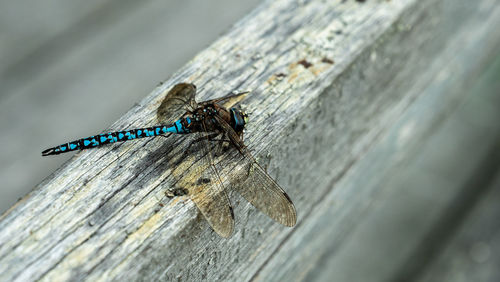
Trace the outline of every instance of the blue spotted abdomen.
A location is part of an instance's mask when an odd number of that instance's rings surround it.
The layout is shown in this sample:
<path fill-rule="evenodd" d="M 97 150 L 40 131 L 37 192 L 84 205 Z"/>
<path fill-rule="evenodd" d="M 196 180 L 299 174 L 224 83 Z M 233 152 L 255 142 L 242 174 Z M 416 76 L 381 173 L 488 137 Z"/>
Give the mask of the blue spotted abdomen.
<path fill-rule="evenodd" d="M 50 148 L 42 152 L 42 156 L 54 155 L 76 150 L 93 148 L 104 145 L 117 142 L 122 142 L 141 138 L 158 136 L 163 134 L 172 133 L 181 134 L 190 133 L 189 129 L 183 125 L 191 123 L 191 119 L 188 117 L 179 120 L 169 126 L 158 126 L 121 131 L 106 133 L 88 137 L 63 144 L 56 147 Z"/>

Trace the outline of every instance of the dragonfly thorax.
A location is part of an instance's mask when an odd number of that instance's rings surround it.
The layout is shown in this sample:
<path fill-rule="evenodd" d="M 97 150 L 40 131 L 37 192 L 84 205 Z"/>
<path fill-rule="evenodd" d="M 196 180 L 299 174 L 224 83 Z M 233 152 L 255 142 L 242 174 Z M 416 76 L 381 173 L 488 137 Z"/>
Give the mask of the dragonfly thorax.
<path fill-rule="evenodd" d="M 223 119 L 222 120 L 226 123 L 231 126 L 232 129 L 238 133 L 242 132 L 246 124 L 248 115 L 240 109 L 236 108 L 230 108 L 229 110 L 216 104 L 209 104 L 198 108 L 192 112 L 191 119 L 193 120 L 193 124 L 190 125 L 190 132 L 203 131 L 209 131 L 213 132 L 222 130 L 219 120 Z"/>
<path fill-rule="evenodd" d="M 207 104 L 209 105 L 204 105 L 194 110 L 191 115 L 193 122 L 190 129 L 192 132 L 203 131 L 207 131 L 212 132 L 221 130 L 220 126 L 217 120 L 216 116 L 222 118 L 225 122 L 230 123 L 230 116 L 229 112 L 225 109 L 214 104 Z"/>

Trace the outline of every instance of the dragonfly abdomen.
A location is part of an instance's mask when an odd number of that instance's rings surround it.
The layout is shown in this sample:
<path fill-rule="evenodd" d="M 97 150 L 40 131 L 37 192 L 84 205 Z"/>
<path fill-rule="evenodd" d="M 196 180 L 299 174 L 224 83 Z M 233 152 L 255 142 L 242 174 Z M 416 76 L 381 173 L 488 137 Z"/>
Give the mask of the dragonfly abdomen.
<path fill-rule="evenodd" d="M 145 128 L 134 129 L 130 130 L 113 132 L 96 135 L 66 143 L 43 151 L 41 156 L 55 155 L 67 152 L 78 150 L 94 148 L 100 146 L 117 142 L 123 142 L 140 138 L 153 137 L 169 133 L 175 133 L 180 134 L 189 133 L 189 130 L 182 124 L 182 120 L 178 120 L 173 124 L 169 126 L 164 125 Z M 189 124 L 190 122 L 189 117 L 187 119 Z"/>

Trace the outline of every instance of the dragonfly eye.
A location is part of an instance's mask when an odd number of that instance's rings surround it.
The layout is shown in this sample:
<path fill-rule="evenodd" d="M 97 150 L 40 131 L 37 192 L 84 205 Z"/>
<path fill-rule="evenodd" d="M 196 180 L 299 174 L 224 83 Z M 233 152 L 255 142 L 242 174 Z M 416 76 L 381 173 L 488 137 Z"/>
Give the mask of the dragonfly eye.
<path fill-rule="evenodd" d="M 232 108 L 230 109 L 231 117 L 231 124 L 233 128 L 236 132 L 241 132 L 244 128 L 245 125 L 247 121 L 247 117 L 246 113 L 236 108 Z"/>

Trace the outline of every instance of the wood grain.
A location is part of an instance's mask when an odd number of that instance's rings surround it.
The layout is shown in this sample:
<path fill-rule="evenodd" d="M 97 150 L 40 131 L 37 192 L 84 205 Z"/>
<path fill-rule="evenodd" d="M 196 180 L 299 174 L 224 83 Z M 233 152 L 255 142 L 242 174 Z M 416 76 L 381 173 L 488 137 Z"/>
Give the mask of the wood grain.
<path fill-rule="evenodd" d="M 449 178 L 431 179 L 427 189 L 414 189 L 419 180 L 395 177 L 408 175 L 418 167 L 418 156 L 433 142 L 432 136 L 443 129 L 450 112 L 455 112 L 468 93 L 462 90 L 480 74 L 500 45 L 500 35 L 491 32 L 500 22 L 500 9 L 491 1 L 409 1 L 266 1 L 161 85 L 113 125 L 110 130 L 155 125 L 155 112 L 166 92 L 176 83 L 184 81 L 198 85 L 199 101 L 220 96 L 234 90 L 253 90 L 241 104 L 251 115 L 244 140 L 259 161 L 288 193 L 297 207 L 298 223 L 294 228 L 283 227 L 261 214 L 234 193 L 231 197 L 236 216 L 235 232 L 229 240 L 219 237 L 208 226 L 187 196 L 168 200 L 164 195 L 173 169 L 168 163 L 185 149 L 181 137 L 141 140 L 78 153 L 0 218 L 0 279 L 5 280 L 218 280 L 322 280 L 354 277 L 381 280 L 397 277 L 401 261 L 411 256 L 417 243 L 436 222 L 430 219 L 441 214 L 467 178 L 481 162 L 483 155 L 500 137 L 498 128 L 489 129 L 489 137 L 476 141 L 484 149 L 466 156 L 472 163 L 453 172 L 462 175 L 454 184 L 438 186 Z M 386 227 L 403 219 L 380 208 L 380 204 L 404 212 L 415 221 L 413 233 L 395 233 L 384 242 L 398 242 L 384 249 L 360 235 L 356 230 L 375 231 L 382 218 L 388 220 Z M 376 261 L 357 267 L 355 259 L 364 256 Z M 426 209 L 429 194 L 441 204 Z M 444 187 L 441 194 L 430 194 L 434 187 Z M 391 205 L 400 199 L 402 206 Z M 497 117 L 498 113 L 490 111 L 491 117 Z M 440 164 L 439 158 L 429 163 Z"/>

